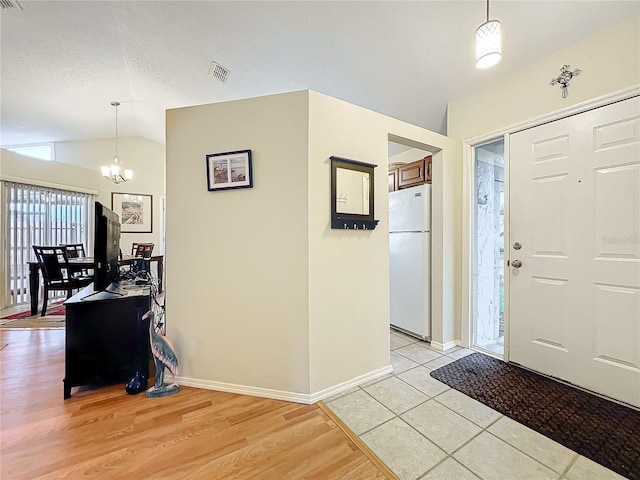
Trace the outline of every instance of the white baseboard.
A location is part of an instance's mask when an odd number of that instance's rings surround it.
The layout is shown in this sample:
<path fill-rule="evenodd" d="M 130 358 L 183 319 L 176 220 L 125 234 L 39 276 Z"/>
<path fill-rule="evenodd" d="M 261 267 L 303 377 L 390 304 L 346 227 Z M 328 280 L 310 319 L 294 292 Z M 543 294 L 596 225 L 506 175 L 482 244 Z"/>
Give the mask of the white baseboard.
<path fill-rule="evenodd" d="M 339 393 L 361 384 L 385 375 L 393 371 L 393 367 L 390 365 L 373 371 L 337 385 L 328 388 L 312 394 L 308 394 L 276 390 L 272 389 L 205 380 L 178 376 L 176 380 L 178 384 L 192 387 L 226 392 L 274 399 L 306 404 L 311 404 Z"/>
<path fill-rule="evenodd" d="M 444 352 L 444 351 L 448 350 L 457 346 L 461 346 L 461 342 L 458 340 L 451 341 L 443 344 L 441 343 L 436 342 L 432 340 L 431 343 L 431 347 L 435 350 Z"/>
<path fill-rule="evenodd" d="M 351 388 L 375 379 L 383 376 L 393 371 L 393 366 L 389 365 L 373 371 L 337 385 L 328 388 L 312 394 L 310 396 L 311 403 L 314 403 L 318 401 L 332 396 L 347 390 Z"/>
<path fill-rule="evenodd" d="M 183 377 L 177 377 L 177 383 L 181 385 L 204 389 L 220 391 L 245 395 L 261 397 L 287 401 L 306 404 L 310 403 L 309 399 L 311 395 L 302 393 L 283 391 L 251 386 L 242 385 Z"/>

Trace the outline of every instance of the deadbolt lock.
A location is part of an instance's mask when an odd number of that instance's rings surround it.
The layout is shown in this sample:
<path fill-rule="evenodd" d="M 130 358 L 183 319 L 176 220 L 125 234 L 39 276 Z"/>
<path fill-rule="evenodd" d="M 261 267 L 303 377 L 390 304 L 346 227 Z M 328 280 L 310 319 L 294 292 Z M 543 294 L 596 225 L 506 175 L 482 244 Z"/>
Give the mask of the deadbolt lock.
<path fill-rule="evenodd" d="M 515 250 L 519 250 L 523 247 L 522 246 L 519 242 L 515 242 L 513 245 L 513 247 Z"/>

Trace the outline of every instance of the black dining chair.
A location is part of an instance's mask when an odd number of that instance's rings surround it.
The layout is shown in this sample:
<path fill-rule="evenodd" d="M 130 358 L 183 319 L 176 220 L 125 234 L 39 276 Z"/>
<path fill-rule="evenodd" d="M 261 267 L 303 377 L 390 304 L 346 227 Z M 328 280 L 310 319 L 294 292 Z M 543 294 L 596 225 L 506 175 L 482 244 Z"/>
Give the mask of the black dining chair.
<path fill-rule="evenodd" d="M 60 244 L 60 246 L 65 247 L 67 251 L 67 259 L 81 258 L 85 258 L 86 255 L 83 243 L 77 243 L 75 244 Z M 76 275 L 80 274 L 86 276 L 93 275 L 93 270 L 84 269 L 80 272 L 72 272 Z"/>
<path fill-rule="evenodd" d="M 33 246 L 39 268 L 42 273 L 44 287 L 43 304 L 41 316 L 45 315 L 47 307 L 49 291 L 55 290 L 68 292 L 66 298 L 70 298 L 74 289 L 82 288 L 93 282 L 93 276 L 74 275 L 69 265 L 66 247 L 58 246 Z"/>
<path fill-rule="evenodd" d="M 152 256 L 152 252 L 154 247 L 154 243 L 137 243 L 133 242 L 132 245 L 131 256 L 138 257 L 149 258 Z"/>
<path fill-rule="evenodd" d="M 84 246 L 82 243 L 77 244 L 60 244 L 60 246 L 65 247 L 67 251 L 67 258 L 82 258 L 86 256 Z"/>

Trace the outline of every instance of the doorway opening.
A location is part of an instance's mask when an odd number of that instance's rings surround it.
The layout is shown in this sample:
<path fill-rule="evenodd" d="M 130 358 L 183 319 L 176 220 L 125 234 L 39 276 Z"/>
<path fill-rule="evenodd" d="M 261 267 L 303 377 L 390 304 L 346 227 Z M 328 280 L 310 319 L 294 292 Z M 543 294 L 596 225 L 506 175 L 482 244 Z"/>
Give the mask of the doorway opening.
<path fill-rule="evenodd" d="M 415 337 L 427 342 L 431 341 L 431 161 L 431 153 L 425 150 L 389 141 L 388 145 L 389 157 L 388 185 L 389 197 L 389 224 L 390 324 L 393 329 Z"/>
<path fill-rule="evenodd" d="M 473 347 L 504 357 L 505 316 L 504 299 L 505 195 L 504 182 L 505 178 L 504 139 L 500 139 L 474 148 L 474 179 L 475 189 L 474 212 L 474 250 L 473 281 L 474 301 L 471 342 Z"/>

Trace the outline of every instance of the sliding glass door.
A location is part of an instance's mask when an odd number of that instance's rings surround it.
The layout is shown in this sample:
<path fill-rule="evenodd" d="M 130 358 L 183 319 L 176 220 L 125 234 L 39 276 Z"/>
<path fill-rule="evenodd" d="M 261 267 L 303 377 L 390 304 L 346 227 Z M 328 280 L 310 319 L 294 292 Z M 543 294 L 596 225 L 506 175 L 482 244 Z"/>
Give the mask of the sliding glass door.
<path fill-rule="evenodd" d="M 29 302 L 28 289 L 28 262 L 35 260 L 32 245 L 56 245 L 64 243 L 83 243 L 88 249 L 91 245 L 91 221 L 94 196 L 86 193 L 68 191 L 5 181 L 2 186 L 2 231 L 4 235 L 3 256 L 3 306 L 11 306 Z"/>

